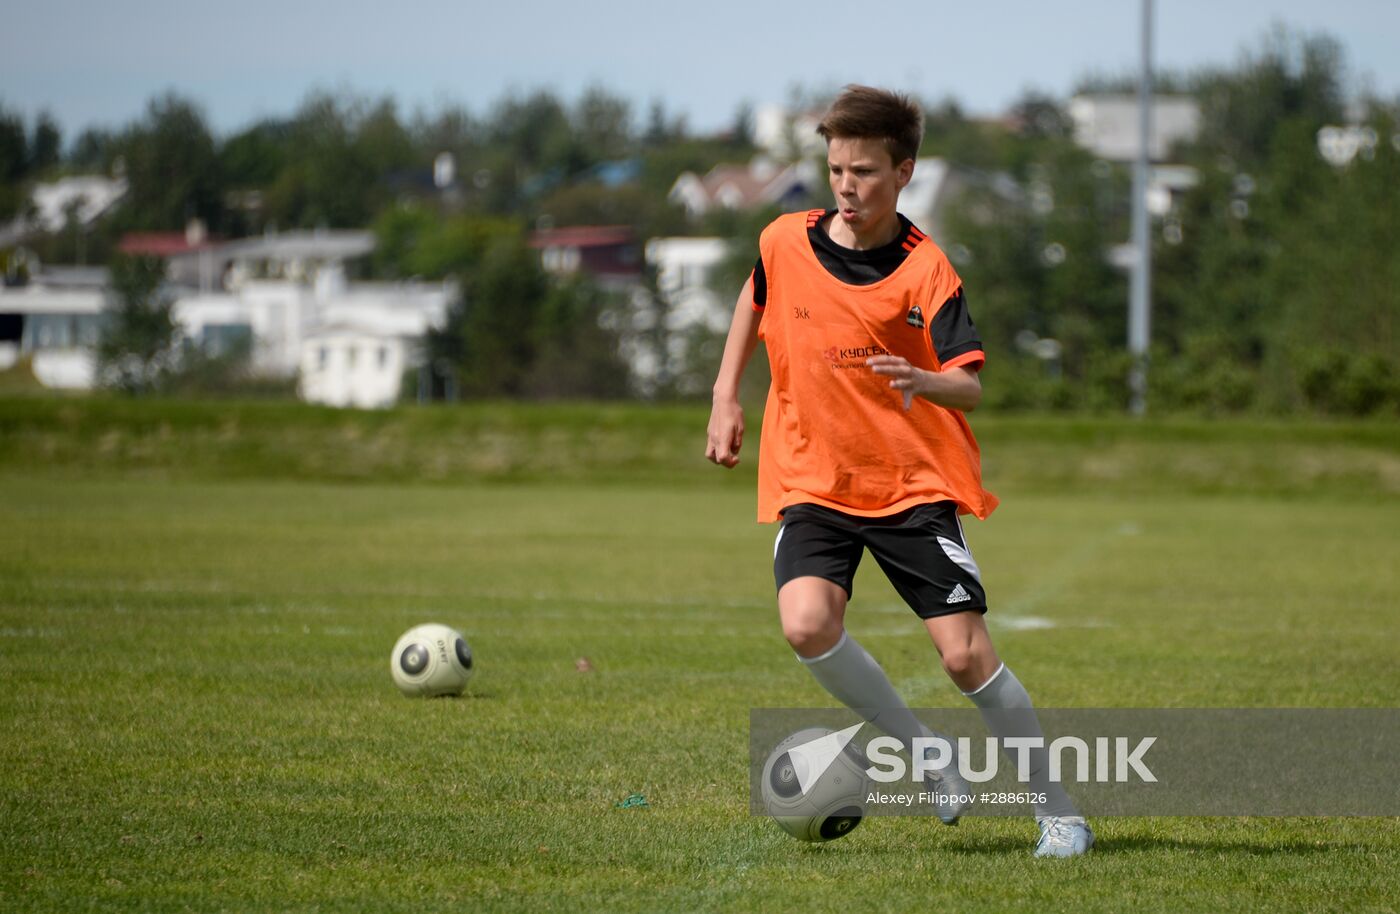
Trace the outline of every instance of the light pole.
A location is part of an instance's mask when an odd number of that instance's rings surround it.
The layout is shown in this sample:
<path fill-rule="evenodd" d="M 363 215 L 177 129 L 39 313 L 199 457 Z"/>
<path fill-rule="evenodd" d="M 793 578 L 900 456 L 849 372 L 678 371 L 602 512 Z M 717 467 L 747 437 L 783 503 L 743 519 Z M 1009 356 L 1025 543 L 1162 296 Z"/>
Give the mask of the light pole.
<path fill-rule="evenodd" d="M 1151 271 L 1151 237 L 1146 201 L 1149 167 L 1149 147 L 1151 135 L 1152 91 L 1152 34 L 1153 0 L 1142 0 L 1141 31 L 1141 70 L 1138 91 L 1139 136 L 1133 183 L 1132 216 L 1132 240 L 1135 253 L 1131 275 L 1128 329 L 1128 340 L 1132 363 L 1129 381 L 1131 398 L 1130 408 L 1132 415 L 1141 416 L 1146 412 L 1148 357 L 1150 337 Z"/>

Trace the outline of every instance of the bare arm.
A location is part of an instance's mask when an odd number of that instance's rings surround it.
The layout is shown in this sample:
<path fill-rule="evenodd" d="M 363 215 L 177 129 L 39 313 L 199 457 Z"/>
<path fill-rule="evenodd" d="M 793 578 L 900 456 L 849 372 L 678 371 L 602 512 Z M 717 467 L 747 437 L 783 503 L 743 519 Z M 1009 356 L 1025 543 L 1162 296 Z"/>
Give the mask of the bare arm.
<path fill-rule="evenodd" d="M 909 409 L 916 394 L 940 406 L 970 413 L 980 402 L 982 391 L 977 373 L 961 366 L 935 372 L 917 368 L 902 357 L 886 355 L 869 358 L 867 363 L 875 373 L 891 376 L 890 387 L 903 391 L 905 410 Z"/>
<path fill-rule="evenodd" d="M 738 464 L 744 429 L 743 412 L 738 400 L 739 385 L 745 370 L 757 346 L 759 326 L 762 314 L 754 309 L 751 277 L 745 284 L 737 300 L 712 397 L 712 409 L 707 432 L 706 458 L 715 463 L 730 468 Z"/>

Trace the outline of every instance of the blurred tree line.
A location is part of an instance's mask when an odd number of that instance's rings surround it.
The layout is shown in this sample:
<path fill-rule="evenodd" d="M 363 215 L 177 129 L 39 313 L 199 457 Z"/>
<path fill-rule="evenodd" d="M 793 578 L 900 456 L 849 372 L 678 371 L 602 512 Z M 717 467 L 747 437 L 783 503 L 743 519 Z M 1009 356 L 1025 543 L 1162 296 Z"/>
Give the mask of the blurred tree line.
<path fill-rule="evenodd" d="M 1159 411 L 1367 414 L 1400 412 L 1400 352 L 1395 331 L 1400 312 L 1400 102 L 1347 96 L 1345 57 L 1335 40 L 1278 29 L 1233 67 L 1157 77 L 1159 91 L 1192 95 L 1201 106 L 1201 129 L 1195 141 L 1173 153 L 1171 161 L 1193 167 L 1199 179 L 1168 216 L 1153 221 L 1153 307 L 1149 405 Z M 968 287 L 970 305 L 992 355 L 984 377 L 989 403 L 1006 407 L 1120 410 L 1127 405 L 1127 274 L 1109 266 L 1103 252 L 1129 238 L 1129 169 L 1096 161 L 1070 141 L 1069 122 L 1049 99 L 1029 97 L 1012 113 L 1016 136 L 991 141 L 965 129 L 939 130 L 929 147 L 944 147 L 959 160 L 1012 174 L 1023 193 L 1012 197 L 982 188 L 966 196 L 955 224 L 954 260 Z M 1332 165 L 1319 152 L 1319 130 L 1353 124 L 1373 140 L 1344 165 Z M 1096 78 L 1080 90 L 1133 93 L 1133 80 Z"/>
<path fill-rule="evenodd" d="M 29 182 L 58 166 L 61 152 L 61 132 L 50 116 L 46 114 L 38 115 L 31 129 L 26 129 L 22 118 L 0 107 L 0 220 L 10 220 L 26 208 L 27 198 L 26 189 Z"/>
<path fill-rule="evenodd" d="M 736 114 L 735 129 L 720 136 L 697 136 L 657 101 L 638 119 L 628 101 L 593 87 L 570 106 L 549 91 L 509 96 L 480 118 L 460 106 L 405 118 L 393 101 L 314 92 L 291 117 L 266 119 L 220 139 L 196 104 L 174 93 L 151 100 L 143 117 L 119 130 L 86 129 L 62 151 L 61 136 L 46 114 L 28 131 L 21 118 L 0 107 L 0 219 L 19 215 L 33 181 L 97 172 L 124 178 L 129 188 L 123 204 L 91 230 L 69 229 L 25 241 L 46 262 L 108 262 L 118 278 L 141 273 L 142 267 L 116 253 L 121 236 L 134 231 L 179 232 L 198 219 L 214 237 L 236 237 L 278 230 L 373 227 L 380 241 L 374 256 L 355 267 L 358 278 L 452 280 L 461 293 L 446 328 L 429 339 L 433 393 L 472 396 L 623 396 L 633 392 L 617 341 L 630 302 L 581 276 L 548 276 L 527 240 L 533 229 L 582 224 L 631 225 L 639 239 L 692 231 L 683 210 L 665 199 L 677 174 L 753 156 L 743 109 Z M 117 387 L 135 392 L 184 384 L 176 365 L 190 365 L 195 352 L 175 358 L 154 355 L 175 345 L 146 312 L 160 309 L 161 296 L 151 289 L 140 295 L 114 288 L 114 299 L 139 303 L 115 309 L 109 336 L 126 344 L 131 360 L 102 356 Z M 450 154 L 455 175 L 444 187 L 435 180 L 434 162 Z"/>
<path fill-rule="evenodd" d="M 360 267 L 362 277 L 453 279 L 462 293 L 447 328 L 430 339 L 434 394 L 533 396 L 633 394 L 617 345 L 637 307 L 582 277 L 562 279 L 546 274 L 526 240 L 536 228 L 588 224 L 629 225 L 638 238 L 714 233 L 730 239 L 731 255 L 713 281 L 722 299 L 730 301 L 752 267 L 758 234 L 773 212 L 719 212 L 694 221 L 665 197 L 677 175 L 755 156 L 747 108 L 719 135 L 697 136 L 658 102 L 639 114 L 626 100 L 594 87 L 569 104 L 549 91 L 510 95 L 480 115 L 459 107 L 405 116 L 391 99 L 312 93 L 290 117 L 265 119 L 225 137 L 215 136 L 197 105 L 173 93 L 152 100 L 143 118 L 118 130 L 86 129 L 65 146 L 52 119 L 42 115 L 29 127 L 0 105 L 0 220 L 21 211 L 31 182 L 68 173 L 123 174 L 130 185 L 127 202 L 88 234 L 64 231 L 36 241 L 40 258 L 56 262 L 108 259 L 125 231 L 182 229 L 195 217 L 224 238 L 292 228 L 375 228 L 380 248 Z M 1393 100 L 1346 98 L 1346 63 L 1334 40 L 1278 30 L 1231 67 L 1158 76 L 1158 90 L 1196 97 L 1203 115 L 1199 137 L 1169 158 L 1195 169 L 1199 181 L 1154 225 L 1154 306 L 1150 406 L 1155 410 L 1369 413 L 1400 410 L 1400 350 L 1395 339 L 1400 267 L 1400 106 Z M 1127 403 L 1127 274 L 1109 263 L 1107 252 L 1128 240 L 1130 171 L 1095 159 L 1075 143 L 1064 102 L 1029 92 L 1000 120 L 970 118 L 954 100 L 927 102 L 924 156 L 942 156 L 975 176 L 940 240 L 967 284 L 969 302 L 991 357 L 984 377 L 988 405 L 1011 409 L 1119 410 Z M 699 332 L 684 342 L 686 375 L 655 378 L 643 392 L 655 396 L 704 394 L 723 341 Z M 1319 155 L 1318 130 L 1347 123 L 1369 128 L 1377 141 L 1338 167 Z M 654 275 L 644 272 L 641 297 L 653 303 L 645 326 L 661 327 L 666 318 Z M 1094 77 L 1080 91 L 1134 91 L 1131 78 Z M 456 177 L 445 189 L 433 183 L 433 161 L 450 152 Z M 825 187 L 809 203 L 826 205 Z"/>
<path fill-rule="evenodd" d="M 453 213 L 512 217 L 524 222 L 632 224 L 653 235 L 685 230 L 684 216 L 664 198 L 678 173 L 747 157 L 754 151 L 742 124 L 724 135 L 699 137 L 689 133 L 683 118 L 669 115 L 660 102 L 653 104 L 640 125 L 629 101 L 593 87 L 570 107 L 549 91 L 505 98 L 482 118 L 458 106 L 405 118 L 391 98 L 374 99 L 343 94 L 312 93 L 291 117 L 265 119 L 223 138 L 216 137 L 196 103 L 172 93 L 151 100 L 143 117 L 119 130 L 85 129 L 61 151 L 62 139 L 50 116 L 41 114 L 28 132 L 21 118 L 0 105 L 0 179 L 18 201 L 27 180 L 73 173 L 123 175 L 129 183 L 129 198 L 106 230 L 110 236 L 132 231 L 180 231 L 192 217 L 203 221 L 211 233 L 234 237 L 270 229 L 361 228 L 397 202 L 431 199 Z M 440 194 L 433 184 L 433 162 L 440 153 L 451 153 L 456 165 L 456 185 Z M 0 213 L 8 217 L 18 211 L 18 202 Z"/>

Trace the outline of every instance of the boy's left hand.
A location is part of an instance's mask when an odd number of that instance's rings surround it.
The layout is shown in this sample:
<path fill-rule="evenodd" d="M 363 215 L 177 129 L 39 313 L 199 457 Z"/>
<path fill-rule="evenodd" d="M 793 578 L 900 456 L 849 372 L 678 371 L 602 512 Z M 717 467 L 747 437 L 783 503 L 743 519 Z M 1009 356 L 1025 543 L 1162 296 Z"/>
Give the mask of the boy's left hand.
<path fill-rule="evenodd" d="M 889 387 L 902 391 L 905 411 L 910 410 L 914 396 L 923 389 L 923 376 L 928 373 L 914 366 L 906 358 L 890 355 L 869 357 L 866 362 L 875 373 L 891 377 Z"/>

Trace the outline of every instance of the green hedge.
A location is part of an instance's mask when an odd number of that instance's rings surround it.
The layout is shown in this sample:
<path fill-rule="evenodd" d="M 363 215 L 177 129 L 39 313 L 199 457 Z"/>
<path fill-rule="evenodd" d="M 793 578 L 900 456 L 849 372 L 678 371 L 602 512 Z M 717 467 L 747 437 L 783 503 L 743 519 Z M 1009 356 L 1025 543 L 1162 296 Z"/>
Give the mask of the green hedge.
<path fill-rule="evenodd" d="M 339 410 L 294 403 L 0 396 L 0 471 L 180 478 L 321 480 L 354 483 L 474 484 L 504 482 L 576 482 L 692 486 L 753 486 L 762 407 L 748 408 L 749 435 L 740 468 L 725 472 L 703 460 L 708 409 L 703 405 L 471 403 L 374 411 Z M 1019 415 L 991 408 L 970 417 L 982 447 L 987 485 L 994 490 L 1067 490 L 1111 494 L 1180 492 L 1387 497 L 1400 496 L 1400 428 L 1393 420 L 1307 421 L 1168 419 L 1137 421 L 1120 417 Z"/>

